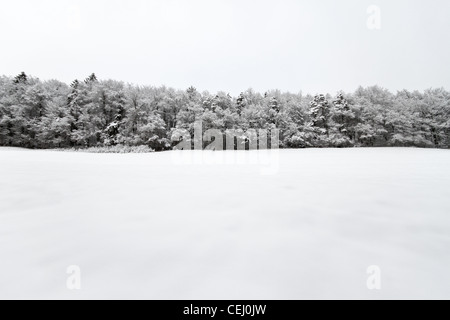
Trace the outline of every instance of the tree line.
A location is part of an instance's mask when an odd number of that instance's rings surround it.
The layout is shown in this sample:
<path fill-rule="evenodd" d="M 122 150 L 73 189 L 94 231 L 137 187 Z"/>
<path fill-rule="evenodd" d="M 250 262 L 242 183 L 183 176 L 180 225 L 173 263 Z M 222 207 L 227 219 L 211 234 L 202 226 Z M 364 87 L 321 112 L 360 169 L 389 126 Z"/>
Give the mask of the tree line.
<path fill-rule="evenodd" d="M 262 94 L 250 89 L 235 97 L 222 91 L 214 94 L 198 91 L 193 86 L 184 91 L 165 87 L 138 86 L 112 80 L 99 81 L 94 73 L 83 81 L 76 80 L 69 85 L 56 80 L 43 81 L 22 73 L 15 77 L 0 77 L 0 145 L 33 148 L 81 148 L 111 146 L 146 146 L 156 151 L 170 150 L 178 143 L 171 138 L 179 135 L 179 130 L 186 130 L 194 135 L 194 121 L 202 120 L 203 130 L 216 129 L 223 131 L 235 129 L 246 131 L 250 129 L 279 129 L 281 148 L 334 147 L 384 147 L 388 146 L 446 148 L 450 147 L 450 93 L 442 88 L 426 90 L 422 92 L 402 90 L 394 94 L 378 86 L 359 88 L 353 93 L 340 92 L 334 96 L 329 94 L 309 95 L 286 93 L 274 90 Z"/>

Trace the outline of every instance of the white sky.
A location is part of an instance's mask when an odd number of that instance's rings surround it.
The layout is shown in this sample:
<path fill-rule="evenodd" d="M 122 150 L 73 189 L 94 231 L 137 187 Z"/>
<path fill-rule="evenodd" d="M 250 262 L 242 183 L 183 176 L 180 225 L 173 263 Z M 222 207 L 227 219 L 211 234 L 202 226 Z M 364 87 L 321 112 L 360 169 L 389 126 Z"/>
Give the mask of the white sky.
<path fill-rule="evenodd" d="M 58 79 L 69 83 L 76 78 L 83 79 L 94 71 L 100 79 L 115 79 L 138 84 L 165 85 L 181 89 L 194 85 L 200 90 L 216 91 L 221 90 L 236 94 L 250 87 L 262 92 L 268 89 L 306 93 L 352 91 L 360 85 L 364 86 L 378 84 L 393 91 L 404 88 L 421 90 L 431 87 L 450 87 L 450 0 L 307 0 L 125 0 L 0 0 L 0 74 L 15 75 L 22 71 L 42 79 Z M 366 25 L 368 17 L 367 8 L 374 3 L 381 8 L 381 30 L 369 30 Z"/>

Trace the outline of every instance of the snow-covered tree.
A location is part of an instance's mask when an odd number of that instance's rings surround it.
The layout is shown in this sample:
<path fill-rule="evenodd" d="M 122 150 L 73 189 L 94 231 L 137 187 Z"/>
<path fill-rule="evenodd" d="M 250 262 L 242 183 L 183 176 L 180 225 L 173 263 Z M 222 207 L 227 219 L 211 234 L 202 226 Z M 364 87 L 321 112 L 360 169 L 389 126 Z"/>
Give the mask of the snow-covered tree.
<path fill-rule="evenodd" d="M 330 133 L 330 142 L 332 146 L 341 147 L 348 147 L 354 145 L 355 133 L 354 126 L 356 125 L 355 120 L 356 116 L 350 107 L 348 102 L 342 93 L 339 93 L 336 98 L 333 102 L 333 106 L 331 109 L 331 121 L 332 121 Z"/>
<path fill-rule="evenodd" d="M 330 109 L 329 103 L 325 95 L 321 94 L 315 96 L 313 100 L 310 102 L 310 106 L 309 115 L 310 120 L 309 124 L 305 127 L 305 131 L 306 137 L 309 142 L 310 146 L 323 147 L 329 146 L 328 145 L 329 127 Z"/>
<path fill-rule="evenodd" d="M 70 86 L 58 81 L 42 81 L 22 73 L 15 77 L 0 77 L 0 145 L 35 148 L 80 147 L 118 145 L 136 146 L 145 145 L 157 150 L 164 150 L 174 146 L 169 139 L 177 132 L 187 133 L 192 139 L 196 120 L 203 120 L 203 130 L 217 129 L 224 133 L 228 130 L 246 131 L 263 129 L 269 133 L 275 129 L 281 130 L 281 147 L 293 148 L 306 147 L 403 146 L 450 148 L 450 93 L 443 89 L 430 89 L 423 92 L 401 90 L 395 95 L 378 86 L 359 88 L 352 94 L 339 93 L 333 101 L 329 95 L 305 96 L 301 94 L 282 93 L 276 90 L 269 91 L 262 95 L 250 89 L 243 92 L 236 98 L 224 92 L 213 94 L 206 92 L 200 93 L 193 86 L 184 91 L 163 87 L 154 87 L 127 85 L 114 80 L 99 81 L 94 73 L 83 81 L 73 81 Z"/>

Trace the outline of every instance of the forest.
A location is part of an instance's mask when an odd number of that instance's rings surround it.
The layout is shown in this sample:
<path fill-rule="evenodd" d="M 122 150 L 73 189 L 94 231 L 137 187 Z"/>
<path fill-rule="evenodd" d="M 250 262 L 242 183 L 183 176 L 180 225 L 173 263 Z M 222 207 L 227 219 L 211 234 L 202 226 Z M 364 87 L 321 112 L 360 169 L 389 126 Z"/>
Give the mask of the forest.
<path fill-rule="evenodd" d="M 234 97 L 225 92 L 214 93 L 200 92 L 194 87 L 181 90 L 165 87 L 140 86 L 113 80 L 98 80 L 94 73 L 82 81 L 76 80 L 69 85 L 57 80 L 42 81 L 23 72 L 15 77 L 0 76 L 0 145 L 35 149 L 82 148 L 115 146 L 122 147 L 133 147 L 144 146 L 155 151 L 171 150 L 180 142 L 172 137 L 180 137 L 179 130 L 186 130 L 193 135 L 195 120 L 202 120 L 204 130 L 217 129 L 223 132 L 234 129 L 246 131 L 250 129 L 278 129 L 280 133 L 280 148 L 403 147 L 450 148 L 450 93 L 443 88 L 428 89 L 422 92 L 402 90 L 394 94 L 380 86 L 360 87 L 353 93 L 317 94 L 287 93 L 276 90 L 259 93 L 249 89 Z"/>

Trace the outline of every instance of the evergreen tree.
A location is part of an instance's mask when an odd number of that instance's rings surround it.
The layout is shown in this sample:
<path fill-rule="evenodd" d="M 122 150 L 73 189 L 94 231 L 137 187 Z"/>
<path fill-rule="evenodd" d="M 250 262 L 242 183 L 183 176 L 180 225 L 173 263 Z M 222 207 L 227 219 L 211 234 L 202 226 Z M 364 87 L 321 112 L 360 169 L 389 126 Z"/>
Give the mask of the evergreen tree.
<path fill-rule="evenodd" d="M 324 95 L 320 94 L 320 95 L 315 96 L 313 101 L 311 102 L 311 106 L 310 110 L 309 115 L 311 119 L 311 126 L 315 128 L 319 129 L 318 132 L 325 135 L 328 134 L 329 126 L 329 122 L 330 110 L 328 101 Z"/>
<path fill-rule="evenodd" d="M 355 114 L 351 109 L 348 102 L 342 93 L 339 93 L 336 98 L 333 102 L 333 106 L 331 109 L 331 113 L 332 127 L 331 131 L 330 141 L 333 146 L 342 147 L 346 147 L 350 146 L 354 144 L 355 134 L 354 128 L 355 122 Z"/>
<path fill-rule="evenodd" d="M 68 96 L 67 102 L 68 104 L 69 115 L 72 117 L 72 121 L 70 123 L 70 131 L 71 133 L 79 129 L 79 120 L 81 113 L 81 109 L 79 103 L 79 96 L 80 92 L 79 90 L 80 84 L 78 80 L 74 80 L 70 85 L 71 91 Z"/>
<path fill-rule="evenodd" d="M 240 116 L 242 112 L 242 111 L 246 106 L 247 105 L 246 100 L 244 93 L 241 93 L 237 99 L 236 102 L 237 112 Z"/>
<path fill-rule="evenodd" d="M 20 74 L 15 77 L 13 82 L 16 84 L 23 84 L 27 83 L 28 79 L 28 76 L 24 73 L 26 72 L 21 72 Z"/>
<path fill-rule="evenodd" d="M 95 74 L 96 73 L 92 73 L 90 76 L 85 79 L 85 83 L 87 84 L 97 82 L 98 80 Z"/>
<path fill-rule="evenodd" d="M 324 95 L 320 94 L 315 96 L 313 100 L 310 103 L 310 108 L 309 113 L 310 121 L 309 125 L 305 127 L 305 132 L 310 145 L 312 146 L 323 147 L 327 146 L 328 142 L 329 129 L 329 125 L 330 109 L 328 101 Z"/>

